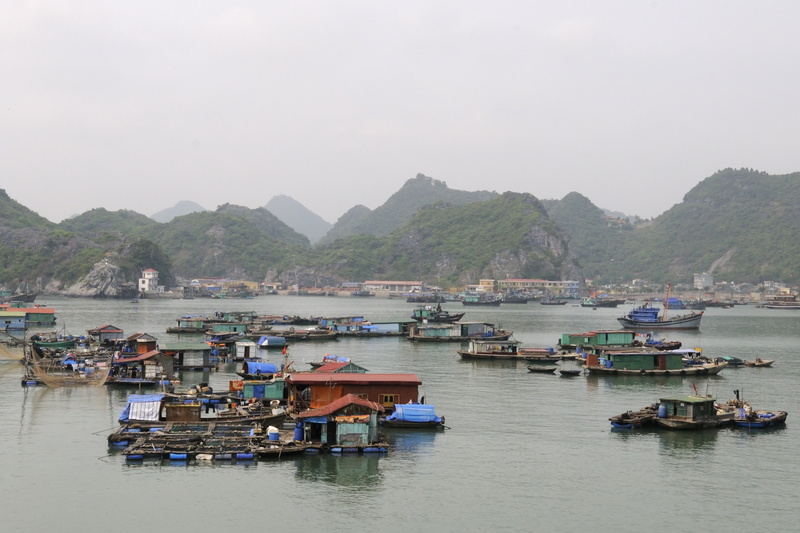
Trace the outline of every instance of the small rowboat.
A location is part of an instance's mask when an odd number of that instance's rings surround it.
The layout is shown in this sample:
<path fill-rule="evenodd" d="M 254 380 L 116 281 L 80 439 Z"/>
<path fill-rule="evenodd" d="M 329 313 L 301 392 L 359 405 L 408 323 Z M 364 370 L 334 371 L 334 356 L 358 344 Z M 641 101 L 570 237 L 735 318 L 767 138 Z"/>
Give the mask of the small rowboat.
<path fill-rule="evenodd" d="M 543 365 L 532 365 L 527 366 L 529 372 L 546 373 L 554 373 L 558 368 L 557 366 Z"/>
<path fill-rule="evenodd" d="M 562 376 L 577 376 L 581 374 L 583 370 L 577 369 L 560 369 L 559 371 Z"/>

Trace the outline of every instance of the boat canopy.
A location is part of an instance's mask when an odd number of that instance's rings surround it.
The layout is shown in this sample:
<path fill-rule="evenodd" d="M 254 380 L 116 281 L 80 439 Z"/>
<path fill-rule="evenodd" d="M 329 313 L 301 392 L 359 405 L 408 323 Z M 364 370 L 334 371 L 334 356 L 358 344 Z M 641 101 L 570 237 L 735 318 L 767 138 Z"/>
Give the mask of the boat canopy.
<path fill-rule="evenodd" d="M 414 403 L 412 404 L 394 404 L 394 411 L 391 415 L 387 416 L 387 420 L 394 420 L 410 422 L 435 422 L 439 423 L 443 420 L 435 414 L 434 406 L 429 404 L 422 404 Z"/>
<path fill-rule="evenodd" d="M 165 395 L 163 394 L 150 394 L 146 395 L 129 395 L 127 405 L 120 416 L 119 422 L 128 422 L 129 420 L 150 421 L 158 421 L 160 416 L 160 409 L 161 403 Z"/>

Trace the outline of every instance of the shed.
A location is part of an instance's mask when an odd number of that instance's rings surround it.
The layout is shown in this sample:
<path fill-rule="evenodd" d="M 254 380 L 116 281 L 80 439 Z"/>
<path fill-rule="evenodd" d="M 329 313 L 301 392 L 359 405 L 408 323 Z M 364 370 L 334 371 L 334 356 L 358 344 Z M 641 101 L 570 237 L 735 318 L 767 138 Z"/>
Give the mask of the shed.
<path fill-rule="evenodd" d="M 301 412 L 296 416 L 304 425 L 304 440 L 316 441 L 330 445 L 353 446 L 365 446 L 376 441 L 378 436 L 377 425 L 377 415 L 384 410 L 380 405 L 352 394 L 348 394 L 322 407 Z"/>

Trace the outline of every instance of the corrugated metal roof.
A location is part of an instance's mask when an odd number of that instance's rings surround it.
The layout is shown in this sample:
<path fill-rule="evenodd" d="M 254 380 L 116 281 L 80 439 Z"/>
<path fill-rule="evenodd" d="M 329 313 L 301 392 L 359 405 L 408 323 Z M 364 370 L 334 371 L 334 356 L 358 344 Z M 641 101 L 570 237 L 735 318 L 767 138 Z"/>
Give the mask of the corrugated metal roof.
<path fill-rule="evenodd" d="M 297 415 L 298 418 L 306 418 L 323 416 L 327 416 L 349 405 L 353 404 L 363 406 L 376 411 L 380 412 L 384 411 L 383 407 L 379 404 L 359 397 L 353 394 L 348 394 L 338 399 L 323 407 L 302 412 Z"/>
<path fill-rule="evenodd" d="M 137 356 L 128 358 L 118 357 L 114 359 L 114 363 L 121 364 L 143 361 L 151 358 L 162 353 L 158 350 L 152 350 L 145 353 L 141 354 Z"/>
<path fill-rule="evenodd" d="M 366 385 L 380 383 L 397 383 L 422 385 L 421 381 L 415 374 L 367 374 L 333 373 L 306 372 L 302 373 L 292 373 L 287 379 L 293 383 L 302 384 L 319 384 L 331 382 L 334 383 Z"/>

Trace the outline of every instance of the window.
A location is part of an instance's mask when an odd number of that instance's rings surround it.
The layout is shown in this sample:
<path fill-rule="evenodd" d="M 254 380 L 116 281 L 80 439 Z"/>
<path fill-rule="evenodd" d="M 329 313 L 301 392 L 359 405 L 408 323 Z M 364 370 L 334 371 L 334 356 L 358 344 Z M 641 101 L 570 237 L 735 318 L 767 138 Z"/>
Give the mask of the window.
<path fill-rule="evenodd" d="M 399 394 L 378 394 L 378 403 L 385 407 L 389 407 L 400 401 L 400 397 Z"/>

